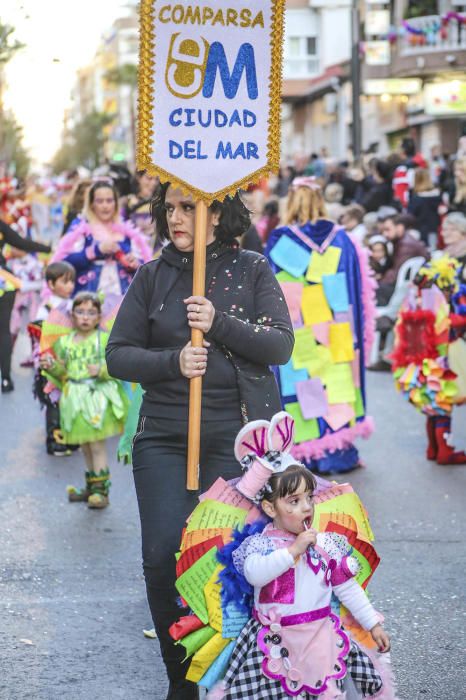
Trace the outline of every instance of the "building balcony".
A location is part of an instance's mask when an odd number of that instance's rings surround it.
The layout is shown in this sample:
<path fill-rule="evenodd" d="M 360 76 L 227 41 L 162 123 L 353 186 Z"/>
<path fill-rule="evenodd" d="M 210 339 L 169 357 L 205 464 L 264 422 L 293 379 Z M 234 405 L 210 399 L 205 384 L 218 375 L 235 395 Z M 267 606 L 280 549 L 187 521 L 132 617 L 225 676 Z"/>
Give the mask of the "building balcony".
<path fill-rule="evenodd" d="M 285 80 L 294 80 L 311 79 L 317 77 L 320 72 L 320 62 L 318 57 L 312 55 L 301 57 L 288 57 L 285 55 L 283 66 L 283 76 Z"/>
<path fill-rule="evenodd" d="M 442 30 L 434 32 L 431 28 L 441 26 L 441 15 L 436 15 L 408 19 L 411 27 L 421 30 L 426 31 L 428 35 L 415 35 L 408 32 L 398 38 L 391 48 L 391 60 L 389 65 L 371 66 L 367 64 L 363 65 L 362 73 L 363 79 L 377 79 L 415 77 L 430 79 L 437 76 L 442 77 L 446 74 L 452 77 L 459 73 L 464 74 L 464 67 L 466 63 L 466 25 L 451 20 Z"/>
<path fill-rule="evenodd" d="M 437 52 L 452 52 L 460 50 L 466 50 L 466 25 L 455 21 L 451 21 L 443 27 L 440 15 L 432 15 L 409 19 L 408 21 L 410 26 L 423 33 L 419 35 L 407 32 L 399 39 L 399 57 L 416 56 L 420 56 Z M 466 13 L 460 16 L 466 18 Z"/>

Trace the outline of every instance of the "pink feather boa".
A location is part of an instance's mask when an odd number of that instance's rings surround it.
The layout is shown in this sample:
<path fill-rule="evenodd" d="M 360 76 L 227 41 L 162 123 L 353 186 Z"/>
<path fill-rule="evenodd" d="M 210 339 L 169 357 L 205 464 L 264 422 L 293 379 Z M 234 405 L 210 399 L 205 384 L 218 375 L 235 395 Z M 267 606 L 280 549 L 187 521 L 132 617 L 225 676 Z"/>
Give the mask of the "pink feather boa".
<path fill-rule="evenodd" d="M 81 221 L 73 230 L 62 237 L 56 250 L 50 261 L 55 262 L 62 260 L 72 253 L 76 252 L 76 245 L 80 239 L 89 234 L 92 234 L 92 228 L 88 221 Z M 152 252 L 147 242 L 145 237 L 130 221 L 116 222 L 112 227 L 115 232 L 119 232 L 124 236 L 129 238 L 138 247 L 141 258 L 144 263 L 152 260 Z"/>
<path fill-rule="evenodd" d="M 80 240 L 90 233 L 92 235 L 92 229 L 89 222 L 83 220 L 71 231 L 62 237 L 55 252 L 50 260 L 51 263 L 63 260 L 69 255 L 76 252 L 82 248 L 76 247 Z M 146 240 L 145 236 L 130 222 L 126 221 L 114 224 L 113 229 L 128 237 L 137 246 L 140 257 L 144 263 L 149 262 L 153 256 L 151 249 Z M 49 288 L 45 283 L 41 293 L 41 299 L 46 302 L 52 293 Z"/>
<path fill-rule="evenodd" d="M 373 270 L 370 267 L 368 259 L 369 257 L 369 251 L 361 246 L 357 241 L 351 239 L 358 256 L 362 287 L 362 300 L 364 320 L 364 351 L 365 365 L 368 366 L 371 351 L 375 336 L 376 302 L 375 291 L 378 287 L 378 283 L 375 279 Z"/>
<path fill-rule="evenodd" d="M 374 422 L 372 417 L 366 416 L 365 418 L 349 428 L 344 428 L 334 433 L 329 433 L 317 439 L 301 443 L 294 446 L 291 451 L 294 456 L 298 459 L 322 459 L 327 453 L 331 453 L 339 449 L 344 449 L 350 446 L 354 443 L 355 439 L 360 437 L 365 439 L 369 438 L 374 430 Z"/>

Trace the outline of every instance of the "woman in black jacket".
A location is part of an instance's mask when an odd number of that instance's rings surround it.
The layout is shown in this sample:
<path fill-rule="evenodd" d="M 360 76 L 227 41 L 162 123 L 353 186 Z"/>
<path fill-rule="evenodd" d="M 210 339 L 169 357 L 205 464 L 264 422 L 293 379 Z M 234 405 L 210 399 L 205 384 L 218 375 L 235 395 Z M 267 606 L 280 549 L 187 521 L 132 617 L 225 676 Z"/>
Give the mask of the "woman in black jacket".
<path fill-rule="evenodd" d="M 16 293 L 15 290 L 2 291 L 0 288 L 0 355 L 1 389 L 2 393 L 13 392 L 14 386 L 10 375 L 11 371 L 12 341 L 10 331 L 10 321 Z M 49 246 L 24 238 L 4 222 L 0 218 L 0 269 L 7 270 L 6 260 L 3 254 L 3 247 L 8 244 L 28 253 L 35 252 L 42 252 L 49 253 L 51 249 Z"/>
<path fill-rule="evenodd" d="M 172 643 L 167 629 L 181 614 L 176 604 L 174 552 L 178 549 L 183 524 L 197 502 L 197 496 L 185 488 L 187 445 L 189 378 L 203 376 L 203 389 L 200 476 L 201 490 L 207 490 L 219 475 L 229 479 L 239 475 L 233 454 L 234 440 L 244 418 L 268 418 L 280 408 L 278 390 L 267 366 L 287 363 L 293 349 L 293 331 L 284 298 L 266 259 L 259 254 L 240 249 L 235 239 L 246 231 L 250 224 L 249 214 L 238 195 L 222 203 L 214 202 L 208 210 L 207 230 L 206 297 L 192 297 L 192 279 L 195 205 L 191 197 L 165 184 L 153 202 L 152 209 L 159 233 L 170 241 L 158 259 L 142 266 L 137 273 L 119 310 L 107 348 L 108 370 L 114 377 L 140 383 L 145 391 L 138 428 L 133 445 L 133 467 L 141 521 L 144 570 L 148 599 L 170 682 L 168 699 L 189 700 L 198 696 L 196 686 L 184 680 L 187 666 L 183 661 L 183 648 Z M 198 328 L 205 333 L 204 348 L 192 348 L 190 341 L 191 328 Z M 247 390 L 248 378 L 252 380 L 253 390 Z"/>

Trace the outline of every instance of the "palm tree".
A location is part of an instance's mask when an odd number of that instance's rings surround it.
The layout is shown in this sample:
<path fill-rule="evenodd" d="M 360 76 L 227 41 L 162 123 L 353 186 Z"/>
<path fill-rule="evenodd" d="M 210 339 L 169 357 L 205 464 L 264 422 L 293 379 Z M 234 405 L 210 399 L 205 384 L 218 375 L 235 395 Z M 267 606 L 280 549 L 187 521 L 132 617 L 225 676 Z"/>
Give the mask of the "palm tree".
<path fill-rule="evenodd" d="M 16 39 L 12 40 L 12 36 L 15 30 L 11 25 L 3 24 L 0 19 L 0 160 L 4 160 L 7 164 L 11 162 L 15 163 L 15 170 L 20 176 L 24 176 L 29 166 L 29 158 L 22 144 L 22 129 L 16 122 L 13 116 L 4 114 L 3 105 L 3 98 L 2 71 L 4 66 L 9 62 L 16 52 L 23 48 L 25 45 Z"/>
<path fill-rule="evenodd" d="M 6 64 L 16 52 L 25 46 L 24 44 L 15 39 L 12 44 L 10 41 L 15 29 L 9 25 L 3 24 L 0 19 L 0 64 Z"/>
<path fill-rule="evenodd" d="M 128 86 L 130 89 L 130 116 L 131 138 L 133 155 L 134 159 L 136 155 L 136 120 L 134 106 L 138 80 L 138 67 L 134 64 L 127 63 L 110 69 L 104 74 L 104 78 L 111 84 L 118 86 Z"/>

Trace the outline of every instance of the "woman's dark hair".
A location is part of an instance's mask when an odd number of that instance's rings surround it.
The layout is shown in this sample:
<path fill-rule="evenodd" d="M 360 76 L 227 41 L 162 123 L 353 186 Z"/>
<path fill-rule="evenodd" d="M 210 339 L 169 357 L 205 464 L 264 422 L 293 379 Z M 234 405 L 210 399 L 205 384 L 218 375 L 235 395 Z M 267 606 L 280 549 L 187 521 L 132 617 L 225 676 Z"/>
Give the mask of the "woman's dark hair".
<path fill-rule="evenodd" d="M 382 179 L 385 183 L 390 183 L 392 176 L 392 170 L 389 164 L 384 160 L 376 159 L 375 163 L 373 164 L 373 168 Z"/>
<path fill-rule="evenodd" d="M 74 187 L 70 196 L 69 210 L 80 214 L 83 209 L 85 203 L 86 193 L 88 189 L 92 183 L 90 179 L 84 179 L 77 182 Z"/>
<path fill-rule="evenodd" d="M 278 202 L 275 200 L 270 200 L 264 204 L 263 214 L 269 216 L 274 216 L 278 214 L 279 208 Z"/>
<path fill-rule="evenodd" d="M 312 472 L 302 465 L 291 465 L 285 471 L 275 474 L 270 478 L 268 483 L 271 489 L 270 493 L 267 490 L 264 494 L 263 499 L 271 503 L 275 502 L 279 499 L 294 494 L 298 489 L 304 480 L 306 490 L 312 493 L 315 491 L 317 484 Z"/>
<path fill-rule="evenodd" d="M 74 267 L 69 263 L 65 261 L 59 261 L 50 264 L 46 267 L 45 274 L 46 282 L 51 282 L 55 283 L 58 278 L 64 277 L 68 280 L 74 281 L 76 277 L 76 271 Z"/>
<path fill-rule="evenodd" d="M 101 314 L 101 308 L 102 306 L 100 297 L 96 294 L 92 292 L 83 291 L 78 293 L 74 298 L 72 304 L 72 311 L 74 311 L 77 307 L 86 302 L 91 302 L 95 309 Z"/>
<path fill-rule="evenodd" d="M 401 143 L 401 148 L 405 154 L 407 158 L 413 158 L 416 152 L 416 147 L 414 139 L 410 137 L 404 137 Z"/>
<path fill-rule="evenodd" d="M 228 243 L 232 242 L 247 231 L 250 225 L 250 213 L 237 192 L 233 197 L 226 197 L 223 202 L 216 200 L 211 204 L 209 208 L 212 213 L 220 213 L 219 223 L 215 228 L 214 235 L 216 240 Z M 170 183 L 164 183 L 159 186 L 151 202 L 150 208 L 152 219 L 155 223 L 157 232 L 161 239 L 169 240 L 169 235 L 165 205 L 165 199 Z"/>
<path fill-rule="evenodd" d="M 404 214 L 399 214 L 393 218 L 395 225 L 403 225 L 405 230 L 411 229 L 415 229 L 417 225 L 417 219 L 411 214 L 408 213 Z"/>
<path fill-rule="evenodd" d="M 93 204 L 95 198 L 95 194 L 98 189 L 108 188 L 112 190 L 113 193 L 116 210 L 118 210 L 118 201 L 119 193 L 117 188 L 111 179 L 101 179 L 93 182 L 88 191 L 88 198 L 89 206 Z"/>

